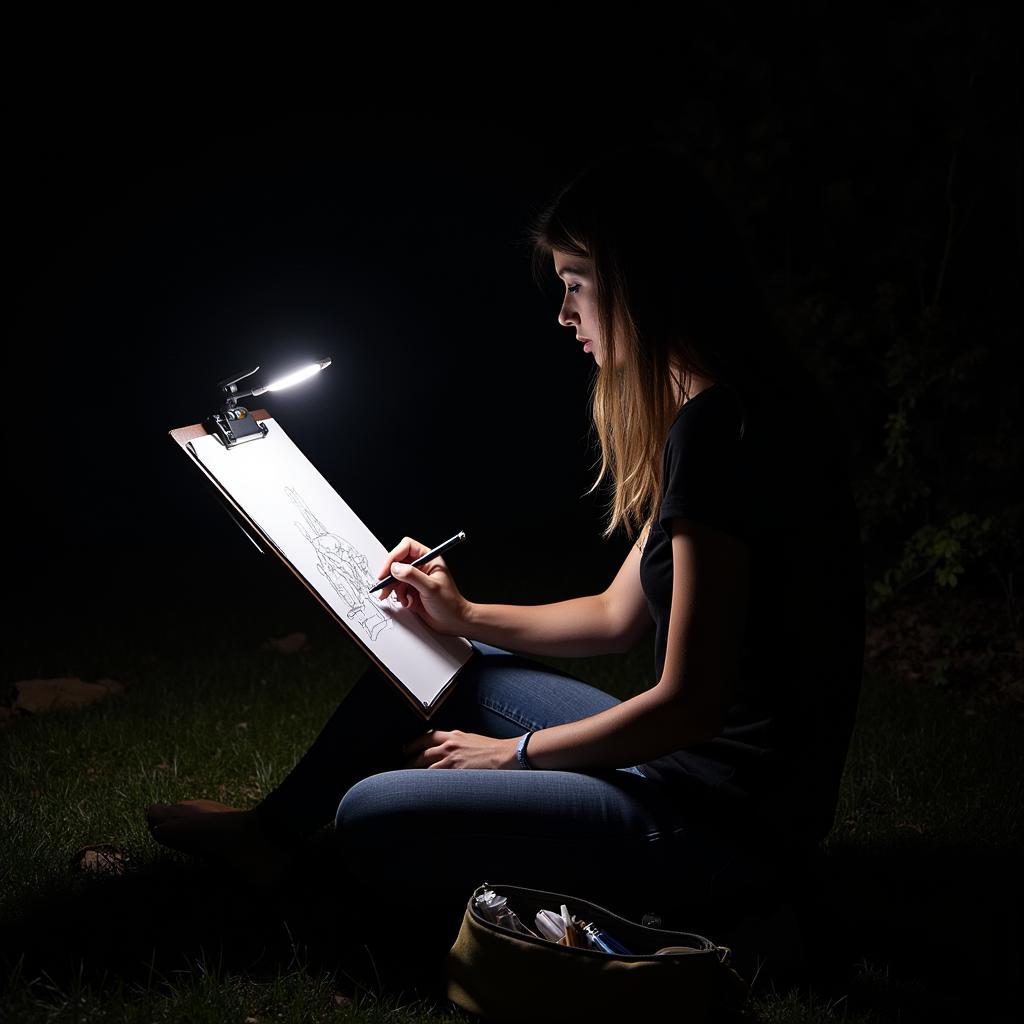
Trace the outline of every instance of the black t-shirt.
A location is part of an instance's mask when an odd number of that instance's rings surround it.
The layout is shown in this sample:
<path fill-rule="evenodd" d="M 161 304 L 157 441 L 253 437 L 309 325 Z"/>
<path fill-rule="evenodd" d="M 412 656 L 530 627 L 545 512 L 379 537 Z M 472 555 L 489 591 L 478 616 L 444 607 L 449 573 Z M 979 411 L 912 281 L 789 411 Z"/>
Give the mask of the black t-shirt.
<path fill-rule="evenodd" d="M 640 563 L 641 581 L 655 625 L 656 680 L 664 665 L 672 592 L 671 518 L 680 517 L 700 521 L 742 539 L 751 549 L 751 586 L 737 682 L 721 733 L 709 742 L 695 744 L 642 765 L 647 774 L 672 786 L 687 805 L 774 847 L 806 846 L 823 838 L 832 826 L 840 781 L 856 711 L 863 664 L 864 628 L 863 566 L 858 519 L 846 472 L 845 449 L 831 416 L 815 396 L 796 389 L 790 396 L 746 394 L 719 382 L 684 403 L 671 426 L 663 452 L 662 500 Z"/>

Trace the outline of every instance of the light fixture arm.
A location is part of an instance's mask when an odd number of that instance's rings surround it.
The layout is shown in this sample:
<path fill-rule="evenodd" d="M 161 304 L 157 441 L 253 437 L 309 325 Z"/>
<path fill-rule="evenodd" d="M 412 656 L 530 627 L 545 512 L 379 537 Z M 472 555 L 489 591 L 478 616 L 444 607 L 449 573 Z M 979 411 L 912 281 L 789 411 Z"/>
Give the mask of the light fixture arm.
<path fill-rule="evenodd" d="M 226 447 L 230 448 L 242 442 L 266 436 L 268 429 L 264 423 L 252 419 L 245 407 L 238 405 L 240 399 L 290 387 L 326 368 L 332 363 L 329 356 L 264 386 L 254 387 L 244 391 L 238 390 L 238 383 L 259 370 L 258 365 L 247 372 L 227 378 L 216 385 L 224 401 L 221 409 L 206 419 L 205 424 L 209 432 L 220 438 Z"/>
<path fill-rule="evenodd" d="M 217 388 L 225 399 L 224 411 L 234 407 L 239 399 L 253 395 L 253 390 L 239 392 L 237 386 L 238 382 L 258 371 L 260 367 L 258 365 L 252 369 L 239 375 L 228 378 L 218 383 Z"/>

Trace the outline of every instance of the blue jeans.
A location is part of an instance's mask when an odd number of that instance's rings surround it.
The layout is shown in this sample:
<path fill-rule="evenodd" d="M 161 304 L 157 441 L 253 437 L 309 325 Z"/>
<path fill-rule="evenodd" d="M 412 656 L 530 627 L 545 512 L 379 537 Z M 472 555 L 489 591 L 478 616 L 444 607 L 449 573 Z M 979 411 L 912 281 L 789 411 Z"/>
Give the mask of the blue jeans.
<path fill-rule="evenodd" d="M 566 673 L 493 646 L 473 640 L 477 652 L 460 672 L 454 692 L 426 723 L 373 665 L 363 673 L 296 767 L 256 809 L 267 835 L 287 846 L 333 821 L 344 860 L 366 892 L 412 882 L 457 894 L 463 902 L 481 881 L 505 882 L 597 899 L 641 901 L 648 907 L 706 902 L 716 875 L 747 856 L 737 843 L 691 812 L 668 786 L 644 775 L 643 765 L 609 769 L 561 770 L 409 769 L 401 746 L 430 728 L 454 729 L 505 738 L 587 717 L 620 703 L 618 699 Z"/>

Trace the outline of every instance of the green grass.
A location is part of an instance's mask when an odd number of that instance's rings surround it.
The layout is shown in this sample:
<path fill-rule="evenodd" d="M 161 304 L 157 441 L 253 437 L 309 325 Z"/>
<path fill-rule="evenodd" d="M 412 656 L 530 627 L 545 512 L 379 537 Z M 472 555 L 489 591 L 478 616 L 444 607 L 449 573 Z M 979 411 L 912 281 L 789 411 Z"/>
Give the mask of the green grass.
<path fill-rule="evenodd" d="M 216 873 L 153 844 L 141 814 L 146 804 L 202 795 L 245 806 L 256 802 L 294 763 L 364 666 L 362 656 L 316 611 L 298 620 L 312 640 L 308 649 L 290 656 L 262 651 L 259 642 L 271 634 L 269 612 L 222 634 L 206 615 L 130 620 L 102 628 L 85 627 L 50 644 L 25 638 L 9 662 L 10 680 L 75 674 L 87 680 L 109 677 L 128 684 L 125 693 L 86 709 L 19 718 L 0 728 L 0 948 L 7 990 L 0 995 L 0 1021 L 443 1021 L 469 1018 L 393 983 L 387 968 L 339 916 L 299 894 L 289 904 L 267 904 Z M 801 987 L 776 987 L 766 975 L 755 977 L 752 990 L 757 1017 L 765 1022 L 935 1020 L 971 987 L 988 995 L 1012 978 L 1015 928 L 1013 862 L 1022 849 L 1018 808 L 1024 802 L 1017 716 L 998 711 L 965 715 L 945 693 L 907 686 L 876 674 L 867 678 L 833 832 L 828 841 L 819 897 L 809 919 L 811 943 L 826 966 Z M 624 698 L 650 684 L 651 654 L 645 645 L 629 655 L 585 660 L 542 658 Z M 92 877 L 70 862 L 74 850 L 108 842 L 128 853 L 128 872 L 120 877 Z"/>

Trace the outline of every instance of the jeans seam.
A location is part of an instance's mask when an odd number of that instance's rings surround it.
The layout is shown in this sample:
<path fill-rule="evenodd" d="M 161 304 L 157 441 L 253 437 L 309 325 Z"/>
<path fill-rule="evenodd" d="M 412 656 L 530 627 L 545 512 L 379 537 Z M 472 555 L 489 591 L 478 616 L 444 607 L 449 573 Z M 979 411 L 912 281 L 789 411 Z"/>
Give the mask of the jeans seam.
<path fill-rule="evenodd" d="M 545 727 L 535 725 L 531 722 L 524 722 L 520 716 L 516 716 L 504 709 L 495 706 L 487 701 L 485 697 L 479 700 L 480 705 L 511 722 L 519 727 L 531 730 L 538 730 Z"/>
<path fill-rule="evenodd" d="M 628 849 L 638 845 L 645 847 L 653 845 L 650 838 L 661 834 L 655 833 L 638 834 L 627 832 L 617 833 L 615 839 L 609 842 L 607 831 L 596 831 L 592 834 L 585 832 L 574 833 L 571 837 L 561 833 L 547 834 L 536 832 L 500 831 L 459 833 L 462 840 L 477 839 L 492 841 L 500 839 L 527 840 L 531 842 L 546 841 L 585 845 L 600 841 L 605 846 L 619 846 Z M 377 849 L 390 851 L 394 849 L 394 842 L 385 837 L 385 840 L 359 844 L 362 849 Z M 442 831 L 417 833 L 425 840 L 432 838 L 444 839 L 450 837 L 451 833 Z"/>

